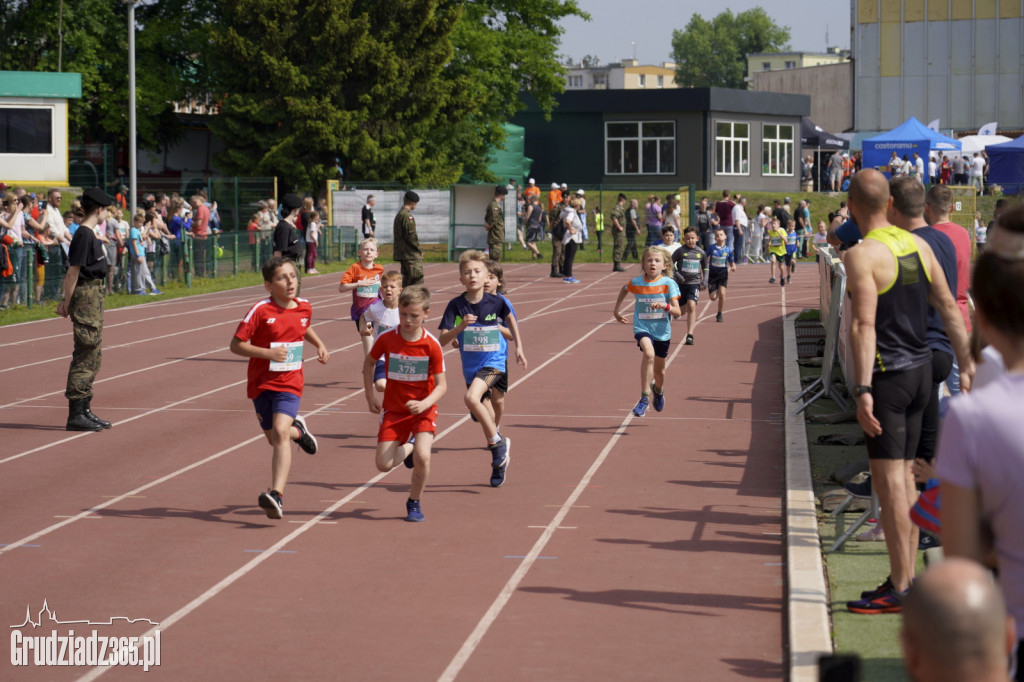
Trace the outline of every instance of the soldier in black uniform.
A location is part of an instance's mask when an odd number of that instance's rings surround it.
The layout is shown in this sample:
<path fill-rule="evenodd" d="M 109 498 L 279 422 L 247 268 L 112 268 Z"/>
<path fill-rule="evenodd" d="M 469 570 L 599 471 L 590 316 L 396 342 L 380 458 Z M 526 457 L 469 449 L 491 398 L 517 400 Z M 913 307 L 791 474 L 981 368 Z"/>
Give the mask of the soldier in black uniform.
<path fill-rule="evenodd" d="M 69 402 L 69 414 L 66 426 L 67 431 L 97 431 L 111 427 L 111 423 L 98 418 L 90 409 L 93 383 L 101 364 L 101 352 L 104 297 L 104 282 L 109 268 L 103 243 L 99 241 L 94 232 L 96 225 L 106 220 L 106 209 L 114 200 L 99 188 L 91 188 L 84 193 L 81 200 L 85 216 L 71 241 L 68 256 L 69 266 L 64 281 L 64 300 L 57 306 L 56 314 L 72 320 L 74 337 L 74 349 L 68 375 L 65 394 Z"/>

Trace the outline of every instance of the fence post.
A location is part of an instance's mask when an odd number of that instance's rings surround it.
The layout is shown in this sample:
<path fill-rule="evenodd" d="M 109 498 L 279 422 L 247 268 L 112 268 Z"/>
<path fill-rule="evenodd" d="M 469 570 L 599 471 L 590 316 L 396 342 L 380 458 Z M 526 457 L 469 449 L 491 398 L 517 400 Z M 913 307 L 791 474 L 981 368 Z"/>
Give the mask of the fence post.
<path fill-rule="evenodd" d="M 183 245 L 183 252 L 186 259 L 185 276 L 185 283 L 188 288 L 192 288 L 193 270 L 195 265 L 194 260 L 194 253 L 193 244 L 194 240 L 189 237 Z"/>
<path fill-rule="evenodd" d="M 237 277 L 238 273 L 238 254 L 239 242 L 238 233 L 234 231 L 233 235 L 233 276 Z"/>
<path fill-rule="evenodd" d="M 215 279 L 219 276 L 217 271 L 219 263 L 218 253 L 219 245 L 219 234 L 214 234 L 211 240 L 213 242 L 212 249 L 209 249 L 210 255 L 208 261 L 212 261 L 212 263 L 208 262 L 207 265 L 212 265 L 212 272 L 211 277 Z"/>
<path fill-rule="evenodd" d="M 34 308 L 34 284 L 36 252 L 37 247 L 33 244 L 31 250 L 26 259 L 26 267 L 27 271 L 26 282 L 26 304 L 29 309 Z"/>
<path fill-rule="evenodd" d="M 248 225 L 248 219 L 240 219 L 239 208 L 239 191 L 238 176 L 234 176 L 234 210 L 233 214 L 235 222 L 234 229 L 237 231 L 241 225 Z M 237 267 L 236 269 L 236 275 L 237 273 Z"/>

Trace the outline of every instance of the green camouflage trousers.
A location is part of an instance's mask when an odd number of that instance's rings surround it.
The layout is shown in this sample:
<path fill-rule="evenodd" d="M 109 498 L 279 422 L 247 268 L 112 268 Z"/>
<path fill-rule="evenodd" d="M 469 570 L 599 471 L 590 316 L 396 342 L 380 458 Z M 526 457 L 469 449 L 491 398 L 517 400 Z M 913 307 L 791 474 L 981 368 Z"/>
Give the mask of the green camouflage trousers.
<path fill-rule="evenodd" d="M 499 262 L 503 259 L 504 239 L 504 231 L 497 232 L 496 228 L 492 228 L 488 233 L 488 250 L 489 258 L 495 262 Z"/>
<path fill-rule="evenodd" d="M 101 352 L 104 300 L 105 294 L 102 280 L 79 281 L 72 296 L 69 308 L 69 316 L 73 325 L 74 349 L 68 374 L 65 397 L 70 400 L 88 399 L 92 397 L 92 385 L 101 365 Z"/>
<path fill-rule="evenodd" d="M 626 240 L 624 231 L 618 231 L 613 226 L 611 230 L 613 238 L 613 263 L 621 263 L 624 255 L 625 244 Z"/>
<path fill-rule="evenodd" d="M 421 259 L 402 259 L 400 263 L 402 278 L 402 284 L 403 288 L 413 285 L 424 283 L 423 265 Z"/>

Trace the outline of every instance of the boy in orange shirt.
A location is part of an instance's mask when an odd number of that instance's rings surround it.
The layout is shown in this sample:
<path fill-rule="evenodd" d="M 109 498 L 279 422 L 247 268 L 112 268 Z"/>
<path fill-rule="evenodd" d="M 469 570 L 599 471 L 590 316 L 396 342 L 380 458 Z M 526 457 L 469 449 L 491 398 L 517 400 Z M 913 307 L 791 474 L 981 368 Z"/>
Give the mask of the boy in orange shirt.
<path fill-rule="evenodd" d="M 370 412 L 382 415 L 377 438 L 376 463 L 378 470 L 386 473 L 401 464 L 412 469 L 410 495 L 406 505 L 406 521 L 419 522 L 425 520 L 419 503 L 429 474 L 431 449 L 436 431 L 437 403 L 446 391 L 445 371 L 442 348 L 437 339 L 423 328 L 430 306 L 430 292 L 420 284 L 404 288 L 399 297 L 399 326 L 380 335 L 365 358 L 363 370 L 365 394 Z M 378 359 L 383 359 L 386 369 L 386 382 L 382 404 L 374 389 L 374 369 Z"/>
<path fill-rule="evenodd" d="M 358 260 L 343 273 L 339 287 L 339 293 L 353 291 L 353 303 L 351 309 L 351 318 L 355 323 L 363 346 L 364 356 L 369 352 L 371 345 L 371 337 L 363 336 L 359 323 L 360 318 L 373 302 L 378 299 L 381 276 L 384 272 L 383 267 L 375 264 L 378 253 L 377 241 L 371 237 L 361 241 L 357 252 Z"/>

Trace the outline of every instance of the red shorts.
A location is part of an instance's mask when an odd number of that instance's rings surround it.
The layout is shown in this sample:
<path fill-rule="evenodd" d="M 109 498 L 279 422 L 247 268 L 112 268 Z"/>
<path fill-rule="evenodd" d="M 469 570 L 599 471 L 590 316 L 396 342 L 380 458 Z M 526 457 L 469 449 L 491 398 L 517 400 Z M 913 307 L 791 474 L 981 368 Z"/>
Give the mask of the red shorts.
<path fill-rule="evenodd" d="M 436 433 L 436 405 L 425 413 L 416 415 L 405 412 L 382 412 L 377 439 L 377 443 L 396 441 L 402 443 L 406 442 L 412 435 L 424 432 Z"/>

